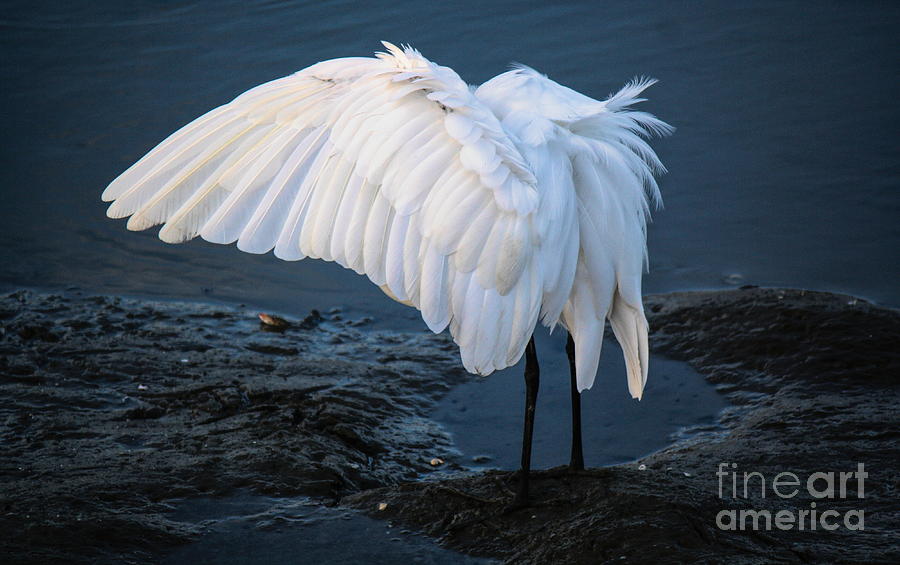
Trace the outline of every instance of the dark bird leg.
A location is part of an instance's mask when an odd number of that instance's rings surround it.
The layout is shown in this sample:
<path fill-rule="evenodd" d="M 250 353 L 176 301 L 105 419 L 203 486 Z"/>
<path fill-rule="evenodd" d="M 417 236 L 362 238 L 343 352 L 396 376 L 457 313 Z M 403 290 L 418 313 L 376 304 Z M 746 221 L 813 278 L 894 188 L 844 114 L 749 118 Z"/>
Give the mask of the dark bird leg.
<path fill-rule="evenodd" d="M 513 507 L 520 507 L 527 504 L 529 485 L 529 479 L 535 410 L 539 386 L 539 368 L 534 339 L 533 336 L 526 347 L 526 363 L 524 376 L 526 387 L 526 402 L 520 477 L 518 491 L 513 502 Z"/>
<path fill-rule="evenodd" d="M 569 466 L 570 470 L 579 471 L 584 469 L 584 464 L 582 444 L 581 409 L 581 397 L 577 387 L 575 357 L 575 348 L 573 339 L 570 334 L 567 339 L 566 352 L 568 357 L 570 369 L 570 374 L 572 425 L 572 441 L 571 456 Z"/>

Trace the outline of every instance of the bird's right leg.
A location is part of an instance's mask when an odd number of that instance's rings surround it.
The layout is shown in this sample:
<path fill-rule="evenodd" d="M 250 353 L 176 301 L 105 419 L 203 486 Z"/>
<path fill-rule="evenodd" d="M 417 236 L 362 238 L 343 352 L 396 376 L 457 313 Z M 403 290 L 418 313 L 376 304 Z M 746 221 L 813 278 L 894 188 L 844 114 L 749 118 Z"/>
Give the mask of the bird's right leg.
<path fill-rule="evenodd" d="M 570 386 L 572 418 L 572 439 L 571 456 L 569 466 L 570 470 L 575 471 L 584 470 L 584 463 L 582 443 L 581 408 L 581 397 L 577 387 L 575 356 L 575 347 L 573 339 L 570 333 L 567 340 L 566 351 L 570 367 Z"/>
<path fill-rule="evenodd" d="M 533 335 L 526 348 L 526 364 L 525 368 L 526 402 L 520 477 L 518 490 L 513 503 L 513 507 L 519 507 L 527 504 L 529 485 L 529 479 L 535 410 L 539 386 L 539 367 Z"/>

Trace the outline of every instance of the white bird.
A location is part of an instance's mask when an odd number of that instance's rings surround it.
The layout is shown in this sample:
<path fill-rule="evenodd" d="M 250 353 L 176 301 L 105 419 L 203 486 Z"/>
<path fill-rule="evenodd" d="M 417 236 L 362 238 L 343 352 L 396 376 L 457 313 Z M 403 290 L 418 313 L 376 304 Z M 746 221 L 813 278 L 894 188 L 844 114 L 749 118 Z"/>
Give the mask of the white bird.
<path fill-rule="evenodd" d="M 629 393 L 640 400 L 648 371 L 648 328 L 641 301 L 641 279 L 646 261 L 646 223 L 651 206 L 661 199 L 654 175 L 665 169 L 643 137 L 670 133 L 673 128 L 648 113 L 628 109 L 655 80 L 636 80 L 601 102 L 559 84 L 523 65 L 472 88 L 451 69 L 435 64 L 410 47 L 400 48 L 384 41 L 387 53 L 325 61 L 252 89 L 181 128 L 117 178 L 102 192 L 111 218 L 131 216 L 126 228 L 139 231 L 161 223 L 160 239 L 175 244 L 197 237 L 253 253 L 273 252 L 282 259 L 322 258 L 364 274 L 394 300 L 416 307 L 432 332 L 449 327 L 467 371 L 484 375 L 515 364 L 526 351 L 526 421 L 518 501 L 526 500 L 538 369 L 532 334 L 538 320 L 550 328 L 560 323 L 568 332 L 573 401 L 573 468 L 581 468 L 580 393 L 594 383 L 607 317 L 625 355 Z"/>

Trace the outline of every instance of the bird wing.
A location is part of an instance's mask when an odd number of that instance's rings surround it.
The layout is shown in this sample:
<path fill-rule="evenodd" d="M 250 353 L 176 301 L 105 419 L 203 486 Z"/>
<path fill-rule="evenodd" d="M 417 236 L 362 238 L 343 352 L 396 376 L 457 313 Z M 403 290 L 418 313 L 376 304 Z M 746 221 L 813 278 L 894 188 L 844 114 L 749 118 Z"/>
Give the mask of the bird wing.
<path fill-rule="evenodd" d="M 164 223 L 158 237 L 173 244 L 200 236 L 211 243 L 236 243 L 240 250 L 255 253 L 275 252 L 282 259 L 322 258 L 364 274 L 394 299 L 418 307 L 428 327 L 437 333 L 449 325 L 468 371 L 486 374 L 515 363 L 523 353 L 540 310 L 541 273 L 531 253 L 541 240 L 532 220 L 538 201 L 534 174 L 490 110 L 477 100 L 453 70 L 429 62 L 416 51 L 384 43 L 389 51 L 372 58 L 346 58 L 326 61 L 255 88 L 199 118 L 173 134 L 110 184 L 102 195 L 111 218 L 129 217 L 128 230 L 141 230 Z"/>

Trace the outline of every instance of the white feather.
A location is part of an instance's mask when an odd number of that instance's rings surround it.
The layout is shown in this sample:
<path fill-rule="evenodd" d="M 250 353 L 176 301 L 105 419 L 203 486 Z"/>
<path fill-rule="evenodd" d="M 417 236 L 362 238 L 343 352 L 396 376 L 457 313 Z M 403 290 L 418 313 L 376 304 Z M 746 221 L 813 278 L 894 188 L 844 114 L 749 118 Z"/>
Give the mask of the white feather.
<path fill-rule="evenodd" d="M 629 109 L 653 80 L 637 79 L 605 101 L 593 100 L 523 66 L 498 76 L 473 91 L 450 69 L 432 63 L 415 50 L 384 43 L 387 51 L 374 57 L 329 60 L 252 89 L 177 131 L 111 183 L 103 194 L 110 217 L 130 217 L 128 229 L 143 229 L 164 222 L 160 237 L 169 242 L 185 241 L 198 235 L 217 244 L 237 241 L 241 250 L 295 260 L 310 256 L 332 260 L 367 276 L 393 298 L 419 308 L 428 327 L 437 332 L 449 326 L 467 370 L 485 374 L 518 362 L 540 316 L 548 327 L 561 321 L 575 339 L 578 390 L 593 384 L 607 316 L 625 354 L 630 394 L 640 399 L 647 376 L 647 327 L 640 296 L 647 214 L 660 197 L 654 174 L 665 170 L 644 137 L 669 133 L 672 128 L 651 115 Z"/>

